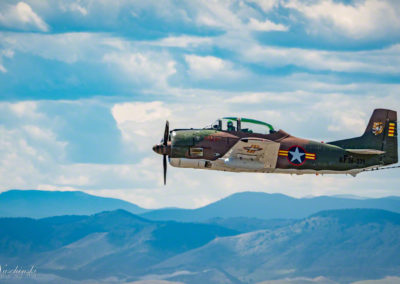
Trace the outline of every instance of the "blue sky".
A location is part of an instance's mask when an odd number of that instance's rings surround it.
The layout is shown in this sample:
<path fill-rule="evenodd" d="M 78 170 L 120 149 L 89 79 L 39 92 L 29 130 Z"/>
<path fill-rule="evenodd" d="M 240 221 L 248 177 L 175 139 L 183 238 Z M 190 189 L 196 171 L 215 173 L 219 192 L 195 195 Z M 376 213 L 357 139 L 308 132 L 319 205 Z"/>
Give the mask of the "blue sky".
<path fill-rule="evenodd" d="M 162 159 L 151 151 L 151 146 L 161 139 L 165 120 L 169 119 L 172 127 L 203 127 L 219 117 L 229 115 L 248 117 L 266 121 L 296 136 L 325 141 L 356 136 L 362 133 L 373 109 L 379 107 L 400 110 L 400 2 L 371 0 L 361 1 L 291 1 L 285 0 L 217 1 L 1 1 L 0 9 L 0 191 L 12 189 L 83 190 L 89 193 L 126 199 L 145 207 L 178 206 L 191 208 L 203 205 L 233 193 L 246 190 L 283 193 L 295 196 L 349 194 L 372 196 L 399 195 L 399 172 L 395 170 L 361 174 L 356 178 L 348 176 L 298 176 L 267 174 L 238 174 L 168 168 L 168 185 L 162 186 Z"/>

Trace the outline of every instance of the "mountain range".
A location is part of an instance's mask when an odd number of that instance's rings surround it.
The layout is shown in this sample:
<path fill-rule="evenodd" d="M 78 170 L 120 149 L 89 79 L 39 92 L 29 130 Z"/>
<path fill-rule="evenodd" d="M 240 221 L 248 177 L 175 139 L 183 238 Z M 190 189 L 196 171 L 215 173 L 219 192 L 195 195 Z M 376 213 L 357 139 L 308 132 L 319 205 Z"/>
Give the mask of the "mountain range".
<path fill-rule="evenodd" d="M 304 218 L 312 214 L 322 210 L 354 208 L 373 208 L 387 210 L 400 213 L 400 199 L 397 197 L 392 197 L 361 199 L 326 196 L 322 196 L 309 198 L 295 198 L 281 194 L 271 194 L 260 192 L 241 192 L 229 196 L 218 201 L 197 209 L 165 209 L 153 210 L 140 214 L 147 219 L 157 220 L 196 221 L 203 221 L 217 217 L 225 218 L 240 217 L 244 217 L 266 219 L 295 219 Z"/>
<path fill-rule="evenodd" d="M 104 212 L 89 216 L 62 216 L 39 219 L 23 218 L 0 218 L 0 263 L 7 263 L 9 267 L 17 266 L 24 267 L 35 266 L 37 271 L 36 279 L 24 279 L 22 283 L 130 283 L 152 279 L 151 283 L 217 283 L 254 283 L 277 280 L 281 283 L 349 283 L 356 280 L 383 278 L 389 276 L 395 279 L 400 273 L 400 214 L 383 210 L 371 209 L 325 210 L 300 220 L 295 220 L 277 227 L 242 233 L 216 225 L 167 221 L 151 221 L 122 210 Z M 17 283 L 10 280 L 3 283 Z M 299 280 L 303 282 L 290 282 Z"/>
<path fill-rule="evenodd" d="M 40 219 L 22 218 L 0 218 L 0 261 L 11 267 L 26 267 L 34 265 L 43 274 L 54 274 L 74 280 L 95 279 L 104 279 L 110 276 L 115 276 L 119 279 L 125 279 L 146 273 L 151 266 L 167 258 L 201 246 L 218 237 L 234 235 L 239 232 L 216 225 L 157 221 L 147 220 L 123 210 L 104 212 L 89 216 L 67 215 Z"/>
<path fill-rule="evenodd" d="M 5 192 L 0 193 L 0 217 L 22 217 L 39 218 L 63 215 L 89 215 L 105 211 L 109 211 L 118 209 L 122 209 L 130 212 L 134 214 L 138 214 L 146 212 L 147 210 L 129 202 L 120 199 L 101 197 L 92 195 L 78 191 L 53 191 L 31 190 L 10 190 Z"/>
<path fill-rule="evenodd" d="M 197 274 L 196 279 L 201 279 L 203 272 L 211 269 L 228 275 L 230 279 L 235 279 L 239 282 L 250 283 L 260 282 L 264 280 L 304 278 L 313 279 L 322 276 L 343 283 L 347 283 L 365 278 L 382 278 L 388 275 L 400 275 L 400 259 L 397 255 L 400 251 L 400 214 L 381 210 L 369 209 L 349 209 L 347 210 L 323 211 L 293 224 L 273 230 L 263 230 L 216 239 L 202 247 L 186 252 L 162 262 L 155 267 L 161 273 L 178 270 L 189 271 Z M 184 280 L 184 277 L 176 277 L 171 280 Z"/>
<path fill-rule="evenodd" d="M 306 217 L 322 210 L 327 210 L 353 208 L 371 208 L 387 210 L 400 213 L 400 197 L 366 198 L 324 196 L 305 198 L 295 198 L 281 194 L 272 194 L 260 192 L 245 192 L 237 193 L 205 206 L 195 209 L 168 208 L 152 210 L 142 208 L 132 203 L 117 199 L 94 196 L 78 191 L 65 191 L 11 190 L 0 194 L 0 216 L 7 217 L 22 217 L 39 218 L 63 215 L 88 215 L 110 210 L 122 209 L 151 220 L 171 220 L 189 222 L 207 222 L 211 219 L 220 218 L 238 218 L 243 217 L 269 220 L 274 219 L 297 219 Z"/>

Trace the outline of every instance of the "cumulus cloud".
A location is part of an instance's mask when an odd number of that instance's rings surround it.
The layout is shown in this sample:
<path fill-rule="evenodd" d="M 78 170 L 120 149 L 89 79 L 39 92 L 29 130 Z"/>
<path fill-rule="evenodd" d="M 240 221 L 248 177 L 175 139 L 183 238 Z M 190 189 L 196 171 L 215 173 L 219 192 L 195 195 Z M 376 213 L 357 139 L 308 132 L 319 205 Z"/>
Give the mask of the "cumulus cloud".
<path fill-rule="evenodd" d="M 245 93 L 238 95 L 233 96 L 227 100 L 228 103 L 239 104 L 245 104 L 252 105 L 250 104 L 268 103 L 268 104 L 272 102 L 277 103 L 301 103 L 305 99 L 310 99 L 313 93 L 309 93 L 302 91 L 297 91 L 293 92 L 282 92 L 278 93 L 268 92 L 263 92 Z"/>
<path fill-rule="evenodd" d="M 282 24 L 277 24 L 272 22 L 268 20 L 262 21 L 258 21 L 257 19 L 251 18 L 248 25 L 250 29 L 258 31 L 288 31 L 289 28 L 286 26 Z"/>
<path fill-rule="evenodd" d="M 40 16 L 37 15 L 27 3 L 23 2 L 19 2 L 14 6 L 8 6 L 6 10 L 0 13 L 0 24 L 5 27 L 14 29 L 31 30 L 47 32 L 49 29 L 49 27 Z"/>
<path fill-rule="evenodd" d="M 3 64 L 3 58 L 12 58 L 14 55 L 14 51 L 10 49 L 3 49 L 5 50 L 0 50 L 0 72 L 6 73 L 7 71 Z"/>
<path fill-rule="evenodd" d="M 262 64 L 269 67 L 294 65 L 308 68 L 314 70 L 328 70 L 342 72 L 356 72 L 379 73 L 389 73 L 398 74 L 400 70 L 398 67 L 400 62 L 400 45 L 396 44 L 387 48 L 374 50 L 358 51 L 330 51 L 316 50 L 297 48 L 290 48 L 266 46 L 254 45 L 253 47 L 243 51 L 246 60 L 253 62 Z"/>
<path fill-rule="evenodd" d="M 329 131 L 336 132 L 337 137 L 345 133 L 348 135 L 357 136 L 363 133 L 367 125 L 369 119 L 372 114 L 372 110 L 376 108 L 386 108 L 396 110 L 400 109 L 400 102 L 395 94 L 379 95 L 369 94 L 350 97 L 343 94 L 332 94 L 329 96 L 324 96 L 314 103 L 311 109 L 317 113 L 324 113 L 324 116 L 327 118 L 328 122 L 327 126 Z M 360 101 L 364 101 L 361 105 Z"/>
<path fill-rule="evenodd" d="M 59 123 L 64 124 L 69 122 L 61 122 L 58 117 L 48 114 L 43 110 L 56 103 L 48 102 L 42 102 L 24 101 L 16 103 L 0 103 L 0 116 L 2 123 L 0 127 L 0 188 L 4 190 L 12 188 L 27 189 L 39 189 L 54 190 L 58 189 L 67 190 L 77 189 L 122 188 L 132 188 L 133 184 L 141 188 L 157 187 L 158 180 L 154 178 L 152 171 L 156 162 L 156 157 L 146 158 L 133 161 L 129 164 L 105 164 L 83 163 L 72 163 L 69 158 L 67 148 L 70 143 L 74 143 L 77 141 L 64 141 L 57 134 Z M 62 107 L 73 102 L 64 101 L 58 104 L 62 113 Z M 74 103 L 77 109 L 81 107 L 79 103 Z M 124 122 L 124 113 L 120 118 Z M 152 146 L 146 145 L 150 151 Z M 126 146 L 132 147 L 133 143 Z"/>
<path fill-rule="evenodd" d="M 234 12 L 231 8 L 232 2 L 228 1 L 219 1 L 214 0 L 210 1 L 201 1 L 193 4 L 197 5 L 197 9 L 196 13 L 197 15 L 196 20 L 199 25 L 202 25 L 227 29 L 233 29 L 242 27 L 242 22 L 240 18 Z"/>
<path fill-rule="evenodd" d="M 81 3 L 76 2 L 68 3 L 70 2 L 66 3 L 61 2 L 60 5 L 61 10 L 66 12 L 67 11 L 76 12 L 82 15 L 82 16 L 86 16 L 88 13 L 88 9 L 83 6 L 79 4 Z"/>
<path fill-rule="evenodd" d="M 295 0 L 296 1 L 287 1 L 285 7 L 294 9 L 300 12 L 312 22 L 306 27 L 310 32 L 319 33 L 324 33 L 330 30 L 349 37 L 356 38 L 378 38 L 392 34 L 398 33 L 400 26 L 400 19 L 397 12 L 400 8 L 398 1 L 383 1 L 373 0 L 357 1 L 347 4 L 330 0 L 308 2 Z"/>
<path fill-rule="evenodd" d="M 78 61 L 90 61 L 104 53 L 106 49 L 106 41 L 108 38 L 99 34 L 82 32 L 71 32 L 73 33 L 51 34 L 23 33 L 0 33 L 0 40 L 4 46 L 14 51 L 36 55 L 46 59 L 55 60 L 68 63 L 74 63 Z M 105 43 L 103 44 L 103 39 Z"/>
<path fill-rule="evenodd" d="M 196 20 L 199 25 L 202 25 L 214 27 L 222 29 L 226 31 L 233 31 L 246 34 L 248 32 L 253 30 L 266 32 L 271 31 L 287 31 L 288 27 L 282 24 L 275 23 L 270 20 L 259 21 L 257 18 L 261 18 L 263 15 L 259 10 L 252 7 L 252 2 L 256 3 L 260 7 L 263 12 L 269 12 L 274 8 L 278 6 L 280 2 L 273 0 L 254 0 L 256 1 L 201 1 L 197 3 L 196 16 L 197 14 Z"/>
<path fill-rule="evenodd" d="M 1 159 L 0 172 L 1 188 L 35 187 L 35 182 L 48 178 L 47 173 L 54 165 L 63 160 L 65 153 L 66 142 L 58 140 L 51 128 L 41 125 L 45 120 L 42 114 L 37 112 L 37 103 L 33 102 L 20 102 L 16 103 L 1 103 L 0 106 L 2 119 L 3 123 L 0 126 L 0 155 Z"/>
<path fill-rule="evenodd" d="M 277 7 L 280 3 L 280 0 L 250 0 L 250 2 L 254 2 L 255 3 L 259 6 L 260 6 L 263 11 L 266 12 L 270 12 L 273 8 Z"/>
<path fill-rule="evenodd" d="M 200 56 L 191 54 L 193 55 L 185 55 L 185 60 L 189 67 L 188 72 L 196 79 L 204 79 L 227 78 L 238 78 L 244 71 L 234 67 L 233 63 L 214 56 Z"/>
<path fill-rule="evenodd" d="M 150 43 L 125 40 L 121 38 L 115 37 L 105 34 L 81 32 L 73 32 L 71 33 L 56 34 L 14 33 L 0 33 L 0 40 L 7 49 L 17 52 L 32 54 L 46 59 L 55 60 L 71 64 L 78 62 L 101 64 L 119 74 L 118 78 L 122 78 L 134 85 L 149 88 L 164 88 L 168 86 L 168 78 L 176 73 L 176 63 L 169 53 L 149 48 Z"/>
<path fill-rule="evenodd" d="M 163 125 L 170 116 L 172 111 L 161 102 L 156 101 L 154 102 L 138 102 L 117 104 L 112 107 L 112 114 L 117 124 L 118 128 L 121 132 L 123 138 L 127 144 L 134 145 L 134 151 L 148 151 L 154 143 L 160 140 L 163 133 Z"/>
<path fill-rule="evenodd" d="M 168 37 L 157 41 L 130 41 L 104 34 L 86 33 L 73 33 L 49 35 L 33 34 L 0 34 L 0 38 L 7 53 L 2 56 L 11 57 L 14 52 L 20 52 L 31 53 L 47 59 L 53 59 L 69 63 L 81 61 L 104 63 L 113 68 L 117 67 L 118 71 L 122 71 L 130 81 L 142 84 L 153 84 L 161 88 L 168 86 L 168 78 L 177 73 L 177 60 L 170 51 L 153 49 L 148 47 L 189 46 L 198 44 L 219 47 L 238 55 L 238 58 L 232 58 L 237 62 L 254 63 L 273 68 L 294 65 L 314 70 L 327 70 L 339 72 L 359 72 L 396 74 L 400 72 L 399 65 L 400 44 L 378 49 L 355 51 L 332 51 L 291 47 L 281 47 L 262 45 L 242 34 L 232 34 L 228 33 L 214 38 L 172 38 Z M 194 53 L 183 55 L 190 72 L 196 79 L 224 78 L 228 77 L 235 78 L 245 75 L 247 71 L 228 60 L 211 55 L 198 55 Z M 4 64 L 0 61 L 4 73 L 5 71 Z"/>
<path fill-rule="evenodd" d="M 171 36 L 164 38 L 160 39 L 162 40 L 152 41 L 148 42 L 148 44 L 163 46 L 168 47 L 173 47 L 188 48 L 197 47 L 203 45 L 208 45 L 212 44 L 212 38 L 208 37 L 204 37 L 192 36 L 183 35 L 181 36 Z"/>
<path fill-rule="evenodd" d="M 176 69 L 175 68 L 176 62 L 167 55 L 147 52 L 121 53 L 114 52 L 110 53 L 106 53 L 103 57 L 103 62 L 114 64 L 127 74 L 130 78 L 133 81 L 140 85 L 156 84 L 157 88 L 164 88 L 168 86 L 168 82 L 167 81 L 170 76 L 176 73 Z"/>

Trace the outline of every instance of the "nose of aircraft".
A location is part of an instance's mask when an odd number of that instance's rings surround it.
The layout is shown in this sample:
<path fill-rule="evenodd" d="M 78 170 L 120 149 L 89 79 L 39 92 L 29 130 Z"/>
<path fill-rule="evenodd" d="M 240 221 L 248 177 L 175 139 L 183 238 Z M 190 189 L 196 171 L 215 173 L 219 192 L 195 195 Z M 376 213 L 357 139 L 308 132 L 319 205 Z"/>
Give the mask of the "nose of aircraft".
<path fill-rule="evenodd" d="M 162 155 L 170 155 L 170 145 L 157 144 L 152 147 L 154 148 L 152 148 L 155 153 Z"/>
<path fill-rule="evenodd" d="M 161 147 L 159 147 L 163 145 L 155 144 L 157 145 L 154 145 L 152 149 L 153 149 L 154 152 L 158 154 L 162 154 L 160 150 Z"/>

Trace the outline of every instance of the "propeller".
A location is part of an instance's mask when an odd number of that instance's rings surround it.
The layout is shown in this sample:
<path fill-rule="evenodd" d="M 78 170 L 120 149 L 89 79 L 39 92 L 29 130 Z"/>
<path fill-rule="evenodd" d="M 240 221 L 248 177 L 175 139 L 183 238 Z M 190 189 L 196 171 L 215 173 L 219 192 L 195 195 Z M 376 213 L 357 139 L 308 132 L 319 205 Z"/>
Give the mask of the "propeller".
<path fill-rule="evenodd" d="M 164 185 L 166 185 L 167 164 L 167 156 L 171 154 L 171 145 L 168 145 L 169 135 L 169 123 L 170 122 L 166 121 L 165 129 L 163 138 L 160 143 L 153 146 L 153 151 L 157 153 L 158 154 L 163 155 L 163 169 Z"/>
<path fill-rule="evenodd" d="M 167 149 L 167 145 L 169 136 L 169 124 L 168 119 L 166 122 L 164 134 L 163 141 L 163 145 L 165 148 L 163 149 Z M 166 185 L 167 166 L 167 155 L 164 151 L 163 156 L 163 171 L 164 185 Z"/>

